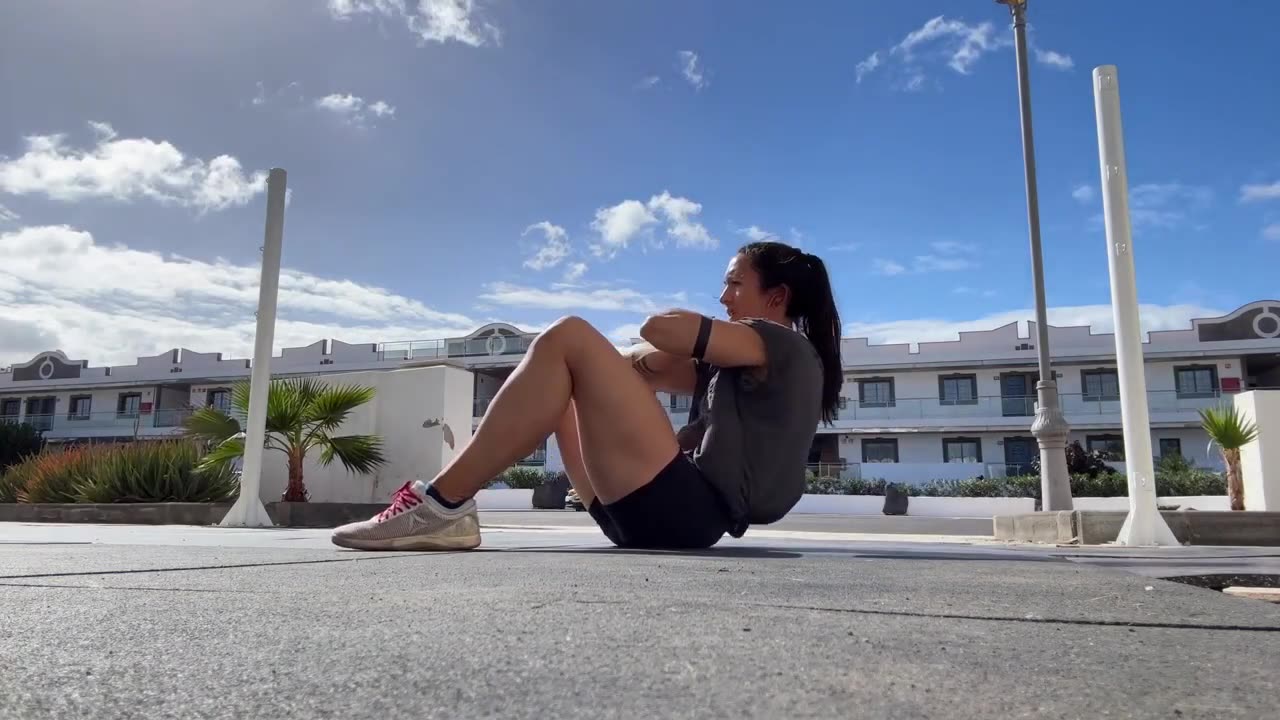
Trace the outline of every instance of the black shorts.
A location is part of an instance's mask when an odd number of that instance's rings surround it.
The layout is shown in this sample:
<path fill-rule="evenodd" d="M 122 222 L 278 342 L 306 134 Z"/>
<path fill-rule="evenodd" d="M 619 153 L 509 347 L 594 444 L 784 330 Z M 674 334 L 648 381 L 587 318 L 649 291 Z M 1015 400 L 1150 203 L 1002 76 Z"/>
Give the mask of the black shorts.
<path fill-rule="evenodd" d="M 614 503 L 606 505 L 594 499 L 588 510 L 610 541 L 620 548 L 673 549 L 704 549 L 715 545 L 728 530 L 731 524 L 723 500 L 690 459 L 682 451 L 647 484 Z"/>

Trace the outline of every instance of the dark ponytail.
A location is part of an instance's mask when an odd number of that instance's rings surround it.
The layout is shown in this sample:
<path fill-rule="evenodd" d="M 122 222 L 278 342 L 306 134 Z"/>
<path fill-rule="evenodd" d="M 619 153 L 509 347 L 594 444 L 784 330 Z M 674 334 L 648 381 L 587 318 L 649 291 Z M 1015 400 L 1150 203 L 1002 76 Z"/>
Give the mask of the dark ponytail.
<path fill-rule="evenodd" d="M 785 285 L 790 291 L 786 314 L 812 343 L 823 365 L 822 420 L 829 425 L 835 418 L 844 377 L 841 349 L 842 327 L 827 269 L 820 258 L 784 243 L 773 241 L 760 241 L 744 245 L 738 252 L 750 261 L 760 278 L 762 291 Z"/>

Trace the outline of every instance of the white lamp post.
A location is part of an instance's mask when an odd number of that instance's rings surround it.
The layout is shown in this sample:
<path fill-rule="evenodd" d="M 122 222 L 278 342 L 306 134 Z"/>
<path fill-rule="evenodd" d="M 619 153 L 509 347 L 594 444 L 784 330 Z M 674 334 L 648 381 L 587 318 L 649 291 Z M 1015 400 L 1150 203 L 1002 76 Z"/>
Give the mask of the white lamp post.
<path fill-rule="evenodd" d="M 1127 195 L 1127 176 L 1116 66 L 1105 65 L 1093 69 L 1093 83 L 1111 297 L 1113 313 L 1129 501 L 1129 512 L 1116 542 L 1122 545 L 1178 545 L 1176 538 L 1158 510 L 1146 388 L 1134 259 Z"/>
<path fill-rule="evenodd" d="M 284 169 L 272 168 L 269 173 L 267 184 L 267 211 L 262 258 L 261 278 L 251 375 L 250 395 L 239 497 L 219 525 L 227 527 L 271 527 L 273 523 L 260 499 L 260 480 L 265 440 L 265 424 L 270 378 L 270 371 L 277 306 L 285 208 L 287 174 Z"/>

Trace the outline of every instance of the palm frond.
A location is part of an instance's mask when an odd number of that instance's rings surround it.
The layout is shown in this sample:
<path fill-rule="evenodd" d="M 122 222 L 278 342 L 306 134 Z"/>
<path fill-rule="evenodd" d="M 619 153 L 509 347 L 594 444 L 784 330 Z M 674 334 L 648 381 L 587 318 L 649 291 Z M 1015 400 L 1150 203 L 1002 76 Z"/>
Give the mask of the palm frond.
<path fill-rule="evenodd" d="M 374 387 L 350 385 L 336 385 L 324 388 L 311 399 L 304 421 L 309 424 L 315 424 L 320 431 L 326 432 L 338 429 L 354 409 L 371 401 L 375 394 Z"/>
<path fill-rule="evenodd" d="M 242 417 L 247 418 L 249 409 L 250 390 L 251 386 L 249 381 L 242 380 L 236 382 L 231 388 L 231 407 Z"/>
<path fill-rule="evenodd" d="M 1202 426 L 1212 441 L 1225 450 L 1236 450 L 1256 439 L 1258 432 L 1255 423 L 1246 420 L 1234 405 L 1214 408 L 1205 408 L 1200 411 Z"/>
<path fill-rule="evenodd" d="M 267 433 L 275 433 L 290 435 L 297 433 L 303 425 L 310 394 L 305 382 L 299 380 L 311 381 L 309 379 L 273 380 L 269 389 L 266 428 Z"/>
<path fill-rule="evenodd" d="M 192 439 L 219 443 L 233 436 L 241 431 L 240 423 L 234 418 L 219 409 L 211 407 L 203 407 L 194 411 L 182 424 L 185 435 Z"/>
<path fill-rule="evenodd" d="M 201 472 L 212 472 L 224 468 L 237 459 L 243 456 L 245 443 L 243 437 L 235 437 L 226 440 L 216 446 L 204 456 L 197 468 Z"/>
<path fill-rule="evenodd" d="M 323 448 L 320 458 L 321 465 L 328 466 L 336 456 L 347 470 L 355 473 L 364 474 L 370 473 L 385 462 L 382 450 L 382 442 L 378 436 L 368 435 L 351 435 L 338 437 L 326 437 L 320 440 Z"/>

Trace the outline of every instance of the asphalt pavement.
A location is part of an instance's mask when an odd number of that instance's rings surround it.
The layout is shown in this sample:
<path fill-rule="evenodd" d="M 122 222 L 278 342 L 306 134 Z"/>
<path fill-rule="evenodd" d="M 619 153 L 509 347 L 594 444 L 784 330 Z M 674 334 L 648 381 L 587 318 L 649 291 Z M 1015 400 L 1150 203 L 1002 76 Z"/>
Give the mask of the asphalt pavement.
<path fill-rule="evenodd" d="M 697 554 L 618 551 L 575 513 L 484 513 L 484 546 L 466 553 L 362 553 L 337 549 L 317 530 L 0 524 L 0 718 L 1011 718 L 1275 718 L 1280 647 L 1280 607 L 1160 578 L 1192 574 L 1280 575 L 1280 555 L 1274 549 L 1192 548 L 1153 549 L 1014 547 L 979 536 L 843 532 L 828 524 L 786 522 Z"/>

